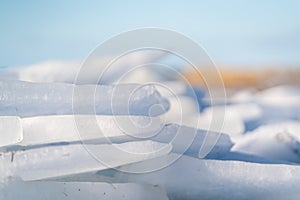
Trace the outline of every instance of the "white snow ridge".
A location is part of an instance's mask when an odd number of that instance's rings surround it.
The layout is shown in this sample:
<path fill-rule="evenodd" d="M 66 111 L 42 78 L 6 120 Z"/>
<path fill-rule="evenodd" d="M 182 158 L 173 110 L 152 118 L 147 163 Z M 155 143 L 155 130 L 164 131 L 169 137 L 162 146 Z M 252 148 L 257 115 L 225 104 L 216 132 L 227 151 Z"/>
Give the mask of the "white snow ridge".
<path fill-rule="evenodd" d="M 138 72 L 139 77 L 129 76 L 122 84 L 108 85 L 97 85 L 93 84 L 97 77 L 93 77 L 90 83 L 88 78 L 79 85 L 74 83 L 78 63 L 69 63 L 66 69 L 70 74 L 60 74 L 59 67 L 46 67 L 50 73 L 35 71 L 37 66 L 15 69 L 15 80 L 0 80 L 0 200 L 13 200 L 68 199 L 72 200 L 91 199 L 165 200 L 190 199 L 273 199 L 300 199 L 300 88 L 285 86 L 273 88 L 256 93 L 245 90 L 233 95 L 228 102 L 215 105 L 202 105 L 204 97 L 193 98 L 193 89 L 177 80 L 163 79 L 159 76 L 154 77 L 174 93 L 170 94 L 153 84 L 141 85 L 142 80 L 155 76 L 155 72 L 149 69 Z M 212 121 L 215 115 L 224 116 L 220 122 L 223 126 L 219 127 Z M 111 72 L 109 78 L 106 83 L 113 83 L 117 75 Z M 134 64 L 143 63 L 146 58 L 142 58 Z M 208 149 L 207 154 L 203 154 L 204 149 Z M 129 70 L 127 64 L 123 70 Z M 75 72 L 71 65 L 76 65 Z"/>

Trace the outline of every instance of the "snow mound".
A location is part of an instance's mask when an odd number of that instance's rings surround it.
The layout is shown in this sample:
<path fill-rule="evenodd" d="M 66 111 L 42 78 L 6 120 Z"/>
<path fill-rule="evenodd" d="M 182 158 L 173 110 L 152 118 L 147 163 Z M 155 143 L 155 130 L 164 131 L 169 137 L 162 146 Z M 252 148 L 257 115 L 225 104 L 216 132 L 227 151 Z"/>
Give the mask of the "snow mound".
<path fill-rule="evenodd" d="M 249 133 L 238 141 L 237 141 L 232 150 L 234 151 L 252 154 L 267 158 L 274 160 L 279 160 L 300 163 L 300 123 L 295 121 L 287 121 L 289 122 L 284 122 L 272 124 L 261 126 L 255 130 Z"/>

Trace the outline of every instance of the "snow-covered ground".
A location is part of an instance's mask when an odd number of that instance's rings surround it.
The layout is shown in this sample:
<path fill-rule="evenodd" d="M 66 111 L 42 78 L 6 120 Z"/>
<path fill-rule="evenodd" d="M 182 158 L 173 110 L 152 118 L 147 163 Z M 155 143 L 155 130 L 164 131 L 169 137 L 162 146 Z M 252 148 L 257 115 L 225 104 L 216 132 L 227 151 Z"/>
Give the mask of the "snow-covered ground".
<path fill-rule="evenodd" d="M 76 75 L 73 65 L 78 69 L 78 63 L 54 63 L 53 69 L 43 62 L 44 70 L 38 65 L 12 69 L 2 73 L 1 77 L 8 76 L 0 81 L 0 200 L 34 199 L 300 199 L 300 87 L 282 85 L 259 91 L 249 89 L 241 90 L 228 97 L 227 102 L 209 106 L 205 98 L 209 97 L 204 89 L 192 88 L 181 81 L 171 80 L 155 74 L 153 70 L 140 70 L 123 80 L 121 84 L 95 85 L 96 78 L 91 71 L 81 85 L 73 84 Z M 160 56 L 153 54 L 151 58 L 139 57 L 134 66 Z M 114 83 L 118 74 L 110 72 L 106 83 Z M 141 85 L 148 79 L 159 81 L 160 85 L 154 84 Z M 124 70 L 128 70 L 129 61 L 121 60 L 116 66 L 126 63 Z M 60 73 L 61 66 L 66 66 L 67 74 Z"/>

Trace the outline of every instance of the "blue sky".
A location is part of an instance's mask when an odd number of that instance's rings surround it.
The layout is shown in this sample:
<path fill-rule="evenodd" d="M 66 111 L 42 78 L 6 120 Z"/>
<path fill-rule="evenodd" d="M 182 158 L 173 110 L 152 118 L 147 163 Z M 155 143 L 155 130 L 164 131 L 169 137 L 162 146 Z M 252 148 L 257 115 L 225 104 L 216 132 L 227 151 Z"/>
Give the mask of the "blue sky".
<path fill-rule="evenodd" d="M 171 29 L 187 35 L 203 46 L 215 62 L 225 64 L 236 64 L 240 65 L 257 64 L 300 64 L 300 1 L 274 1 L 269 0 L 261 1 L 257 0 L 247 1 L 240 0 L 216 1 L 153 1 L 67 1 L 55 0 L 51 1 L 38 1 L 29 0 L 25 1 L 0 1 L 0 24 L 1 28 L 0 47 L 0 67 L 7 66 L 24 65 L 46 60 L 59 60 L 84 59 L 94 47 L 110 37 L 124 31 L 145 27 L 157 27 Z"/>

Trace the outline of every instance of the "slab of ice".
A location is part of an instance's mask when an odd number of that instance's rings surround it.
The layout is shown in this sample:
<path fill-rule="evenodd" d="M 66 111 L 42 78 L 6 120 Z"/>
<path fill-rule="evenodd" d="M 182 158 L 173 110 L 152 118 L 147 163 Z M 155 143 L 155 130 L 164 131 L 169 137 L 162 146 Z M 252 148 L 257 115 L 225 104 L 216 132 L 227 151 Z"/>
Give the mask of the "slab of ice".
<path fill-rule="evenodd" d="M 172 149 L 171 145 L 148 141 L 143 141 L 139 142 L 132 142 L 108 145 L 107 144 L 101 145 L 72 145 L 47 147 L 23 151 L 12 152 L 3 154 L 3 162 L 10 165 L 10 167 L 14 169 L 14 176 L 19 176 L 24 180 L 38 180 L 69 175 L 96 171 L 106 169 L 153 158 L 168 154 Z"/>
<path fill-rule="evenodd" d="M 77 125 L 74 120 L 74 116 L 48 116 L 28 118 L 23 119 L 24 138 L 22 142 L 15 146 L 11 147 L 8 151 L 12 151 L 26 149 L 34 149 L 47 146 L 69 144 L 83 143 L 88 144 L 102 144 L 121 143 L 133 141 L 138 141 L 150 139 L 154 141 L 172 144 L 172 151 L 178 153 L 184 153 L 188 155 L 198 157 L 200 152 L 201 148 L 207 148 L 208 152 L 203 156 L 207 158 L 220 158 L 228 152 L 232 146 L 232 142 L 228 136 L 220 133 L 210 132 L 173 124 L 164 125 L 163 121 L 156 117 L 134 116 L 94 116 L 76 115 Z"/>
<path fill-rule="evenodd" d="M 23 140 L 23 132 L 21 122 L 19 117 L 10 116 L 6 116 L 4 117 L 0 117 L 0 147 L 1 147 L 18 143 Z"/>
<path fill-rule="evenodd" d="M 233 144 L 231 141 L 229 136 L 225 134 L 210 132 L 203 130 L 198 130 L 190 127 L 182 126 L 174 124 L 168 124 L 156 135 L 151 139 L 158 142 L 168 143 L 172 144 L 172 152 L 183 154 L 195 157 L 200 157 L 198 156 L 209 158 L 214 158 L 216 159 L 222 157 L 227 154 L 230 150 Z"/>
<path fill-rule="evenodd" d="M 22 122 L 24 133 L 23 141 L 18 145 L 26 146 L 65 142 L 71 143 L 72 142 L 84 141 L 86 143 L 99 143 L 124 142 L 134 140 L 134 137 L 143 137 L 150 136 L 157 131 L 159 131 L 163 126 L 163 121 L 156 117 L 136 116 L 111 116 L 99 115 L 95 116 L 89 115 L 78 115 L 74 116 L 68 115 L 61 115 L 57 116 L 47 116 L 27 118 L 22 118 Z"/>
<path fill-rule="evenodd" d="M 248 133 L 243 137 L 238 140 L 231 150 L 235 151 L 240 152 L 257 155 L 263 157 L 274 160 L 278 160 L 294 162 L 300 163 L 300 123 L 295 121 L 288 121 L 290 122 L 285 122 L 265 125 L 258 128 L 253 131 Z"/>
<path fill-rule="evenodd" d="M 64 143 L 69 144 L 77 142 L 83 142 L 86 144 L 105 144 L 118 143 L 148 139 L 160 142 L 169 143 L 173 145 L 173 152 L 179 152 L 198 157 L 199 151 L 204 146 L 211 146 L 212 149 L 206 157 L 215 158 L 221 157 L 227 153 L 233 145 L 230 138 L 226 135 L 187 127 L 173 124 L 164 125 L 164 121 L 157 117 L 133 116 L 91 116 L 85 115 L 67 116 L 49 116 L 26 118 L 22 119 L 24 134 L 24 140 L 18 144 L 19 148 L 15 147 L 15 149 L 26 149 L 36 148 L 47 145 Z M 77 121 L 76 124 L 75 117 Z"/>
<path fill-rule="evenodd" d="M 128 181 L 154 184 L 166 189 L 169 199 L 228 199 L 232 200 L 237 199 L 298 199 L 300 194 L 299 186 L 300 182 L 300 167 L 291 165 L 261 164 L 233 161 L 202 160 L 193 158 L 188 156 L 183 156 L 171 165 L 159 170 L 150 173 L 140 174 L 133 174 L 121 173 L 122 170 L 126 171 L 126 167 L 132 170 L 147 169 L 156 166 L 155 162 L 168 164 L 168 160 L 172 160 L 177 155 L 171 154 L 166 156 L 155 159 L 151 161 L 146 161 L 121 167 L 115 173 L 99 172 L 95 175 L 99 181 L 102 180 L 114 182 L 115 181 Z"/>
<path fill-rule="evenodd" d="M 76 182 L 44 182 L 40 181 L 32 182 L 25 182 L 16 180 L 10 182 L 7 186 L 0 191 L 0 200 L 16 200 L 20 199 L 27 200 L 37 199 L 50 200 L 58 199 L 56 200 L 71 200 L 94 199 L 100 199 L 115 200 L 119 199 L 130 200 L 154 200 L 152 199 L 167 200 L 168 198 L 165 192 L 160 188 L 156 186 L 144 184 L 126 183 L 116 183 L 112 184 L 104 183 Z"/>
<path fill-rule="evenodd" d="M 102 85 L 75 85 L 63 83 L 32 83 L 17 81 L 0 81 L 0 88 L 1 92 L 0 97 L 0 115 L 32 116 L 58 114 L 105 114 L 109 115 L 113 114 L 118 115 L 126 115 L 130 114 L 135 115 L 158 115 L 164 113 L 168 108 L 168 103 L 158 92 L 155 87 L 150 85 L 142 87 L 142 86 L 133 84 L 129 85 L 108 86 Z M 156 109 L 154 113 L 150 113 L 150 108 L 154 105 L 160 105 L 161 109 Z"/>

